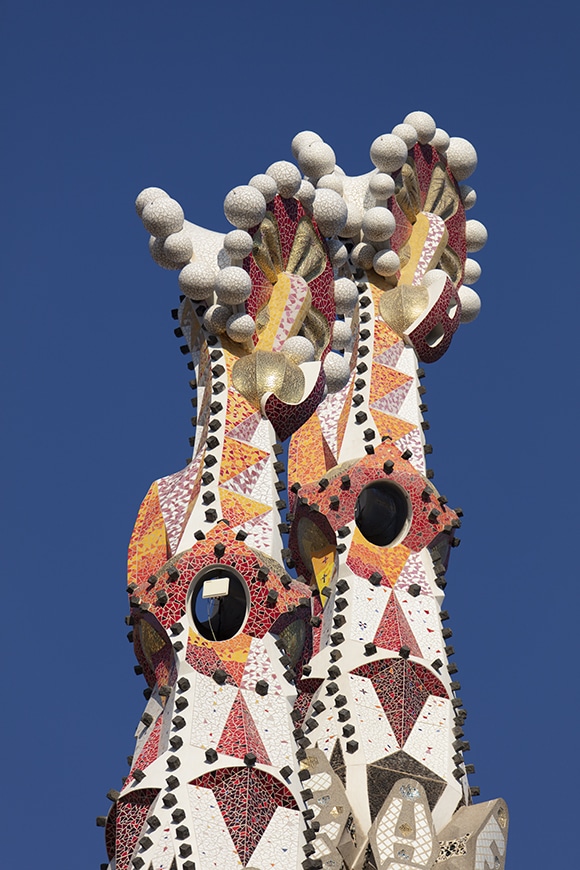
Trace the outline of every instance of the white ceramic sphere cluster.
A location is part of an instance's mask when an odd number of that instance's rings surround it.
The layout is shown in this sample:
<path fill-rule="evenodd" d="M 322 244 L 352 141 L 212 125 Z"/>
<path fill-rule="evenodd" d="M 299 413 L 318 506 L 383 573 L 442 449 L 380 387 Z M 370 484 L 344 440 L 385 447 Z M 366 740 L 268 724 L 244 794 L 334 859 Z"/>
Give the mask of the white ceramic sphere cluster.
<path fill-rule="evenodd" d="M 138 196 L 135 203 L 136 210 L 142 221 L 144 226 L 150 234 L 149 245 L 150 252 L 154 260 L 162 267 L 168 269 L 178 269 L 190 261 L 193 254 L 193 245 L 190 237 L 184 226 L 184 214 L 181 205 L 175 200 L 171 198 L 167 192 L 159 188 L 151 187 L 143 190 Z"/>

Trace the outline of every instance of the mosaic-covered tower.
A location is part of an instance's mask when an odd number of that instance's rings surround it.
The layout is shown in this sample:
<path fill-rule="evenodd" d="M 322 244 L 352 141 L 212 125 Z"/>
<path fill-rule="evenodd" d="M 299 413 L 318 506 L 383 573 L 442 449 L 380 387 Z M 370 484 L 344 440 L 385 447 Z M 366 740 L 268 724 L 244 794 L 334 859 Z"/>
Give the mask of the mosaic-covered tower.
<path fill-rule="evenodd" d="M 136 202 L 156 263 L 179 272 L 181 306 L 174 312 L 192 376 L 195 433 L 192 458 L 185 469 L 153 483 L 141 507 L 129 547 L 130 640 L 149 687 L 130 770 L 121 791 L 108 793 L 113 803 L 104 824 L 111 870 L 295 870 L 404 870 L 503 870 L 509 815 L 502 799 L 474 804 L 463 729 L 465 718 L 443 603 L 446 568 L 461 516 L 435 488 L 426 460 L 423 364 L 435 362 L 447 351 L 456 328 L 478 316 L 479 298 L 469 286 L 479 278 L 480 266 L 468 256 L 487 241 L 484 225 L 464 216 L 477 197 L 464 181 L 477 166 L 476 150 L 465 139 L 449 137 L 425 112 L 415 112 L 371 144 L 372 171 L 350 178 L 336 165 L 334 150 L 313 132 L 300 132 L 291 143 L 296 163 L 279 161 L 227 195 L 224 213 L 235 229 L 223 236 L 186 222 L 180 205 L 159 188 L 143 190 Z"/>

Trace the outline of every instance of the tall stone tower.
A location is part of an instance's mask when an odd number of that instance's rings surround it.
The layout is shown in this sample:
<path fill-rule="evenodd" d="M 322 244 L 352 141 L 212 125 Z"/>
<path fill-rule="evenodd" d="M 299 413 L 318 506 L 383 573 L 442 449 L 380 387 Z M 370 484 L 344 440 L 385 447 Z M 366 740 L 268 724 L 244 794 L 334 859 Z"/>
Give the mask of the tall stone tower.
<path fill-rule="evenodd" d="M 104 824 L 111 870 L 317 870 L 503 870 L 509 814 L 502 799 L 474 804 L 479 789 L 469 785 L 463 709 L 444 604 L 445 576 L 461 515 L 434 486 L 425 442 L 424 365 L 434 363 L 448 350 L 457 327 L 477 317 L 479 264 L 467 256 L 485 245 L 486 229 L 464 214 L 476 201 L 475 191 L 463 182 L 477 166 L 476 150 L 465 139 L 449 137 L 427 113 L 415 112 L 370 146 L 371 172 L 350 178 L 336 164 L 334 150 L 313 132 L 300 132 L 291 143 L 296 164 L 280 160 L 225 196 L 225 215 L 235 229 L 224 235 L 186 222 L 180 205 L 159 188 L 144 189 L 136 203 L 157 264 L 179 271 L 180 307 L 174 312 L 191 375 L 195 431 L 191 461 L 183 470 L 153 483 L 141 507 L 129 547 L 130 640 L 149 687 L 147 705 L 138 726 L 132 765 L 121 791 L 108 793 L 113 803 Z"/>

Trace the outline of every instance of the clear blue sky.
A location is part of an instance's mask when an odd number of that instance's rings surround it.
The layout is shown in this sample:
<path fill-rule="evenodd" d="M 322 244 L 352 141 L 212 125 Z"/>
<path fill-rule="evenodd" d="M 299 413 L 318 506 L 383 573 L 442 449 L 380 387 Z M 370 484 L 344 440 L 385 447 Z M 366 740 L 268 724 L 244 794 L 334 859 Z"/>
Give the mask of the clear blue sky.
<path fill-rule="evenodd" d="M 512 810 L 507 870 L 576 866 L 578 689 L 577 408 L 578 281 L 577 277 L 578 7 L 570 2 L 392 3 L 387 0 L 260 2 L 28 2 L 4 4 L 2 28 L 2 285 L 3 531 L 2 634 L 4 698 L 2 783 L 3 866 L 51 870 L 95 869 L 105 858 L 104 841 L 93 817 L 107 811 L 106 791 L 120 784 L 144 699 L 124 627 L 126 546 L 141 499 L 152 480 L 183 467 L 191 431 L 187 371 L 170 315 L 178 294 L 175 273 L 163 273 L 148 256 L 146 235 L 132 207 L 135 196 L 144 186 L 163 186 L 184 205 L 189 220 L 225 231 L 224 194 L 276 160 L 290 158 L 290 138 L 301 129 L 315 129 L 334 147 L 339 164 L 349 173 L 367 171 L 369 143 L 415 109 L 427 110 L 452 135 L 465 136 L 477 146 L 481 163 L 472 181 L 480 197 L 471 215 L 487 224 L 491 240 L 481 255 L 483 313 L 475 323 L 460 329 L 446 358 L 429 369 L 426 380 L 436 485 L 465 511 L 461 547 L 453 553 L 447 600 L 468 719 L 466 728 L 482 800 L 503 796 Z"/>

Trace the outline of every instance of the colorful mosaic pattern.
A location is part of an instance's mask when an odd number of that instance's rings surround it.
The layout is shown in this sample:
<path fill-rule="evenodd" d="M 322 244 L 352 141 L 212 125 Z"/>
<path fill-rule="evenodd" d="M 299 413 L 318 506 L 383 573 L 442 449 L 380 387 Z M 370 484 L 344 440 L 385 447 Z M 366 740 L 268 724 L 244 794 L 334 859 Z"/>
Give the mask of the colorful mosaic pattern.
<path fill-rule="evenodd" d="M 225 214 L 238 230 L 226 238 L 184 225 L 192 235 L 194 278 L 209 282 L 202 295 L 191 282 L 190 263 L 178 264 L 183 295 L 176 315 L 190 372 L 193 411 L 192 459 L 184 469 L 153 483 L 141 506 L 128 550 L 129 637 L 148 689 L 130 772 L 104 823 L 107 852 L 113 870 L 317 870 L 334 867 L 367 870 L 427 870 L 451 860 L 458 870 L 503 870 L 508 813 L 501 801 L 474 805 L 465 760 L 464 720 L 443 603 L 449 555 L 461 519 L 432 484 L 419 362 L 433 362 L 445 353 L 465 311 L 462 283 L 469 237 L 461 191 L 452 170 L 467 146 L 424 144 L 425 115 L 418 113 L 418 139 L 392 172 L 396 193 L 384 202 L 372 190 L 381 183 L 381 143 L 370 150 L 379 173 L 350 179 L 327 167 L 320 182 L 313 169 L 307 182 L 290 163 L 274 164 L 262 178 L 227 195 Z M 397 532 L 384 539 L 363 522 L 365 497 L 377 490 L 395 493 Z M 366 240 L 374 233 L 371 217 L 386 227 L 394 217 L 394 233 L 376 244 L 377 259 L 361 262 L 360 227 L 344 246 L 344 221 L 362 207 Z M 162 193 L 153 188 L 139 195 L 149 210 Z M 389 244 L 397 270 L 388 274 L 381 259 Z M 376 502 L 372 520 L 387 522 L 389 509 Z M 309 138 L 310 147 L 329 156 L 325 146 Z"/>

